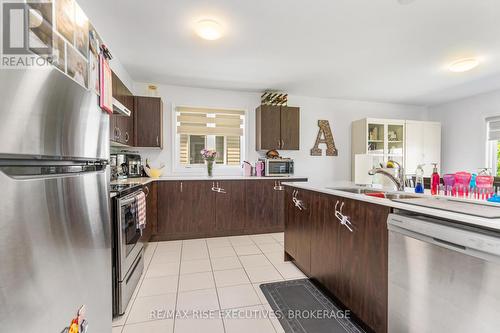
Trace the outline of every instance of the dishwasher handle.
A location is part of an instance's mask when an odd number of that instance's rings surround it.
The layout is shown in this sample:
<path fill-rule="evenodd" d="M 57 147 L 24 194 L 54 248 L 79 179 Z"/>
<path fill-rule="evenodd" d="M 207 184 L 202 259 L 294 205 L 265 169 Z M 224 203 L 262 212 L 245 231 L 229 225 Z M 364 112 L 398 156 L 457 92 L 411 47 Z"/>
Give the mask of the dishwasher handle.
<path fill-rule="evenodd" d="M 465 228 L 458 223 L 454 226 L 449 222 L 417 216 L 409 216 L 401 214 L 390 214 L 387 222 L 389 231 L 399 233 L 405 236 L 413 238 L 442 247 L 476 257 L 491 261 L 500 262 L 500 233 L 486 232 L 482 230 L 474 228 Z"/>

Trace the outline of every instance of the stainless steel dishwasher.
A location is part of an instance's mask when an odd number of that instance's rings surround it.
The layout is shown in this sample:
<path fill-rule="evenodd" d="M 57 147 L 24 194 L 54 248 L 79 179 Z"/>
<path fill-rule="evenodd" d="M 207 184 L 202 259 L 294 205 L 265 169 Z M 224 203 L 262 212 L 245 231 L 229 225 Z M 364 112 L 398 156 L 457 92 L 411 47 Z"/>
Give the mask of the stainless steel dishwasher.
<path fill-rule="evenodd" d="M 400 214 L 390 214 L 388 219 L 389 239 L 389 333 L 420 333 L 431 332 L 442 333 L 499 332 L 500 328 L 500 234 L 445 221 L 419 216 Z"/>

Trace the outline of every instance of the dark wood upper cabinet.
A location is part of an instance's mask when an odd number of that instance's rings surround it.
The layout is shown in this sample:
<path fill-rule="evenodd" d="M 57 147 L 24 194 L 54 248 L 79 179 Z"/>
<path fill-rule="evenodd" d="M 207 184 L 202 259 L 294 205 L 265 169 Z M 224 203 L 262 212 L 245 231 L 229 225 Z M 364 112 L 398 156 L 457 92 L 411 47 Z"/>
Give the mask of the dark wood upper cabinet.
<path fill-rule="evenodd" d="M 281 150 L 299 150 L 300 142 L 300 109 L 297 107 L 281 107 Z"/>
<path fill-rule="evenodd" d="M 134 106 L 135 116 L 134 120 L 135 134 L 135 146 L 140 147 L 148 147 L 163 148 L 163 104 L 161 99 L 157 97 L 151 97 L 135 96 L 134 101 Z"/>
<path fill-rule="evenodd" d="M 263 150 L 279 149 L 290 150 L 299 150 L 300 142 L 300 109 L 297 107 L 279 106 L 267 105 L 261 105 L 256 110 L 256 150 Z"/>
<path fill-rule="evenodd" d="M 114 72 L 112 72 L 112 96 L 131 111 L 130 117 L 117 114 L 112 114 L 110 124 L 110 140 L 124 145 L 133 146 L 135 145 L 134 138 L 134 99 L 133 95 Z"/>
<path fill-rule="evenodd" d="M 279 149 L 281 145 L 281 112 L 279 106 L 262 105 L 256 109 L 256 150 L 266 150 Z"/>
<path fill-rule="evenodd" d="M 214 182 L 216 186 L 220 187 L 224 193 L 215 192 L 215 199 L 216 215 L 215 219 L 216 223 L 216 233 L 220 235 L 226 235 L 239 234 L 244 231 L 245 223 L 245 181 L 217 181 L 219 182 Z"/>

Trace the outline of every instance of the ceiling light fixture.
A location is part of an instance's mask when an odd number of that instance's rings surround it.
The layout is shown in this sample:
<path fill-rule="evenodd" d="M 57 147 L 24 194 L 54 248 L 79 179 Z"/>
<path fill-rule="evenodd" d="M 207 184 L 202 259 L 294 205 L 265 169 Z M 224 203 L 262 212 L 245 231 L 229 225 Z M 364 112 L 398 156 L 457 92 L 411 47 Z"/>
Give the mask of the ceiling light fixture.
<path fill-rule="evenodd" d="M 414 0 L 398 0 L 399 4 L 404 5 L 408 5 L 416 1 Z"/>
<path fill-rule="evenodd" d="M 216 21 L 212 20 L 202 20 L 198 22 L 197 21 L 195 32 L 196 30 L 197 35 L 203 39 L 213 41 L 211 40 L 216 40 L 222 37 L 222 29 L 221 27 Z"/>
<path fill-rule="evenodd" d="M 460 59 L 453 62 L 449 65 L 448 69 L 453 72 L 465 72 L 471 70 L 479 65 L 479 61 L 475 58 L 462 58 L 464 59 Z"/>

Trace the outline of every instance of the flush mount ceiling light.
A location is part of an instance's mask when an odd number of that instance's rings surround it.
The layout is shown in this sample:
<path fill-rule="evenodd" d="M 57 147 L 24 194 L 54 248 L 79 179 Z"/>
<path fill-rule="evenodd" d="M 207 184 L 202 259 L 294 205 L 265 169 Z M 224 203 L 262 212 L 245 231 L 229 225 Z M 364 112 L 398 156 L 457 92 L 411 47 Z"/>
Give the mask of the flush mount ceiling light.
<path fill-rule="evenodd" d="M 475 58 L 462 58 L 464 59 L 460 59 L 453 62 L 449 65 L 448 69 L 453 72 L 465 72 L 471 70 L 479 65 L 479 60 Z"/>
<path fill-rule="evenodd" d="M 414 0 L 398 0 L 398 3 L 402 5 L 408 5 L 416 1 Z"/>
<path fill-rule="evenodd" d="M 211 40 L 216 40 L 222 37 L 222 29 L 221 27 L 216 21 L 212 20 L 202 20 L 198 22 L 197 22 L 195 30 L 198 36 L 202 38 L 203 39 L 213 41 Z"/>

